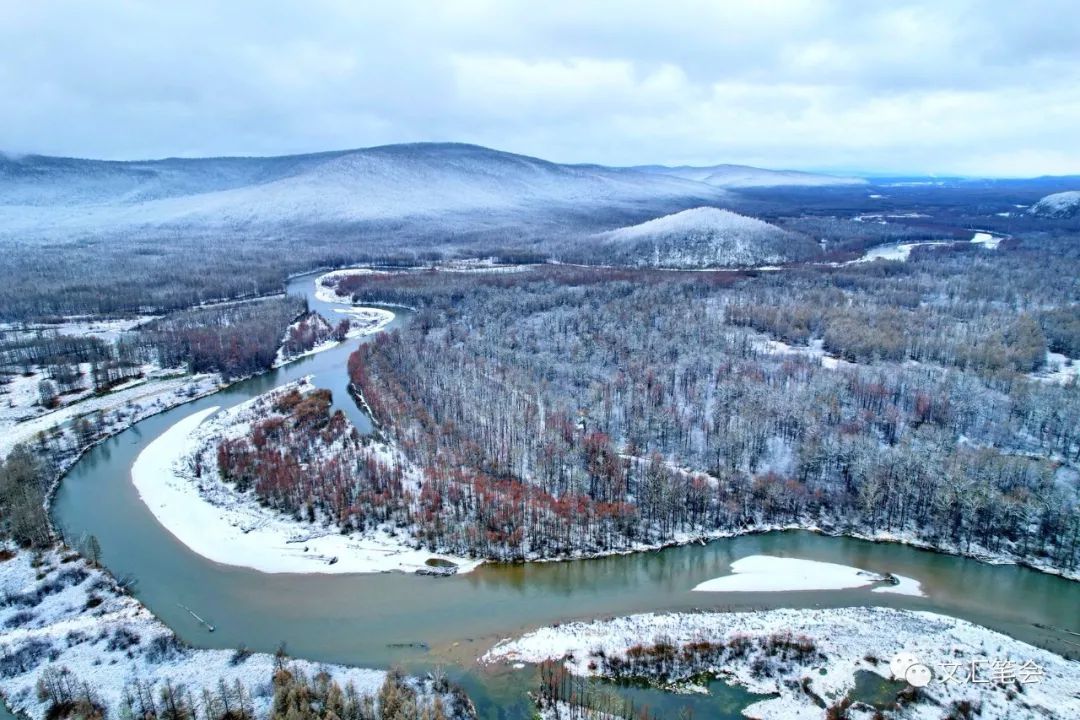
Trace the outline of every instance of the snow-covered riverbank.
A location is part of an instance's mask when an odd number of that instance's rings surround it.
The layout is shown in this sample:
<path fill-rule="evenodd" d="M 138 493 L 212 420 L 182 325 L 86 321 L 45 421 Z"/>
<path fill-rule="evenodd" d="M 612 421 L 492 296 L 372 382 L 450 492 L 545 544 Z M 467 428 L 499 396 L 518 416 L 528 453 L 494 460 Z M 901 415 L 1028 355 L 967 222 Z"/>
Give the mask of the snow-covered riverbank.
<path fill-rule="evenodd" d="M 939 614 L 879 608 L 846 608 L 822 610 L 778 610 L 740 613 L 648 614 L 540 628 L 517 639 L 501 641 L 480 659 L 486 663 L 534 663 L 563 659 L 570 672 L 579 675 L 602 675 L 614 657 L 626 661 L 630 648 L 673 644 L 676 654 L 666 661 L 664 673 L 670 683 L 690 679 L 703 670 L 758 693 L 774 695 L 751 705 L 745 712 L 750 717 L 781 720 L 825 717 L 825 706 L 842 701 L 854 688 L 856 672 L 864 671 L 891 678 L 890 660 L 900 652 L 910 653 L 933 672 L 933 678 L 900 715 L 906 718 L 940 718 L 954 702 L 969 700 L 981 709 L 981 718 L 1017 718 L 1080 717 L 1080 701 L 1075 692 L 1080 685 L 1080 664 L 973 624 Z M 701 658 L 707 642 L 711 659 L 703 665 L 689 657 Z M 799 653 L 784 651 L 792 643 L 801 645 Z M 644 659 L 649 654 L 634 650 L 629 655 Z M 689 644 L 698 644 L 689 656 L 684 652 Z M 974 680 L 964 680 L 974 667 Z"/>
<path fill-rule="evenodd" d="M 341 294 L 337 291 L 336 281 L 349 276 L 362 275 L 382 275 L 389 274 L 385 271 L 368 268 L 346 268 L 328 272 L 316 278 L 314 285 L 316 299 L 322 302 L 337 304 L 352 305 L 351 295 Z"/>
<path fill-rule="evenodd" d="M 96 702 L 104 706 L 112 718 L 121 716 L 125 693 L 137 682 L 145 683 L 151 696 L 156 698 L 164 684 L 200 700 L 203 688 L 215 694 L 224 686 L 232 693 L 238 681 L 256 718 L 268 717 L 272 696 L 271 679 L 279 661 L 273 655 L 226 650 L 206 650 L 189 647 L 108 575 L 69 550 L 57 549 L 37 554 L 0 547 L 0 592 L 5 600 L 0 606 L 0 691 L 10 708 L 35 720 L 43 720 L 53 700 L 41 696 L 39 681 L 60 682 L 81 694 L 84 682 Z M 289 667 L 310 677 L 324 671 L 343 687 L 351 683 L 359 694 L 375 696 L 386 677 L 385 671 L 289 660 Z M 431 694 L 431 688 L 421 681 L 409 681 L 423 694 Z"/>
<path fill-rule="evenodd" d="M 303 319 L 292 324 L 284 337 L 272 367 L 278 368 L 297 360 L 335 348 L 347 339 L 354 339 L 379 332 L 393 321 L 395 314 L 387 309 L 356 306 L 335 310 L 348 318 L 349 327 L 342 340 L 333 339 L 330 321 L 317 314 L 312 313 L 312 317 Z M 321 327 L 322 333 L 327 338 L 307 350 L 295 353 L 287 353 L 286 348 L 290 332 L 304 322 L 316 321 Z"/>
<path fill-rule="evenodd" d="M 163 526 L 191 550 L 215 562 L 271 573 L 324 573 L 328 574 L 431 570 L 428 560 L 437 559 L 454 563 L 460 572 L 468 572 L 480 563 L 469 559 L 434 554 L 414 547 L 407 537 L 392 535 L 387 528 L 376 528 L 363 533 L 342 534 L 335 525 L 297 520 L 259 504 L 253 494 L 238 492 L 234 485 L 222 481 L 214 465 L 214 442 L 223 437 L 235 437 L 248 431 L 252 422 L 259 417 L 259 406 L 274 396 L 296 389 L 307 392 L 314 388 L 304 379 L 275 389 L 210 419 L 218 408 L 209 408 L 184 417 L 154 440 L 139 454 L 131 469 L 132 479 L 143 501 Z M 397 461 L 389 447 L 373 442 L 370 446 L 372 454 L 383 453 L 385 460 Z M 201 452 L 205 456 L 200 475 L 196 476 L 188 460 Z"/>
<path fill-rule="evenodd" d="M 101 433 L 111 434 L 118 432 L 149 416 L 216 391 L 226 386 L 218 374 L 189 375 L 181 371 L 170 373 L 162 371 L 161 375 L 152 375 L 144 381 L 101 395 L 90 395 L 84 399 L 20 422 L 6 423 L 0 418 L 0 458 L 6 456 L 15 445 L 34 441 L 40 433 L 52 433 L 55 427 L 61 429 L 78 419 L 92 416 L 101 419 Z"/>

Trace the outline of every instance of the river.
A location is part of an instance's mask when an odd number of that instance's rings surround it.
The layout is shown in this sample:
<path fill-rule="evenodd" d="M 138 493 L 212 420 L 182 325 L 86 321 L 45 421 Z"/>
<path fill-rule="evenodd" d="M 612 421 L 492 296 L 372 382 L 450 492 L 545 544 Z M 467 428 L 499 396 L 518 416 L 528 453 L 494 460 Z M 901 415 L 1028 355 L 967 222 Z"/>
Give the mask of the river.
<path fill-rule="evenodd" d="M 143 421 L 90 450 L 62 481 L 53 505 L 54 521 L 71 538 L 93 533 L 101 543 L 103 563 L 117 576 L 135 578 L 135 595 L 182 637 L 197 646 L 227 648 L 243 645 L 272 653 L 283 641 L 291 655 L 317 660 L 383 668 L 396 663 L 415 673 L 438 665 L 469 691 L 484 718 L 515 720 L 531 717 L 523 692 L 534 683 L 533 669 L 481 668 L 474 660 L 496 641 L 536 626 L 567 620 L 656 610 L 727 609 L 877 605 L 931 610 L 961 617 L 1052 650 L 1076 652 L 1075 637 L 1035 625 L 1076 629 L 1080 584 L 1016 566 L 996 566 L 896 545 L 822 536 L 800 531 L 748 536 L 659 551 L 584 561 L 483 566 L 464 576 L 437 578 L 398 574 L 356 575 L 268 574 L 216 564 L 194 554 L 164 530 L 137 495 L 130 478 L 131 462 L 150 441 L 183 417 L 213 404 L 228 407 L 310 373 L 316 385 L 332 390 L 335 403 L 365 432 L 371 423 L 346 392 L 346 358 L 363 339 L 351 341 Z M 697 583 L 726 573 L 734 559 L 755 553 L 823 560 L 920 579 L 928 598 L 870 593 L 867 589 L 807 592 L 718 594 L 690 592 Z M 742 690 L 715 685 L 713 696 L 688 698 L 655 692 L 643 696 L 661 710 L 694 704 L 697 717 L 735 718 L 749 700 Z M 314 297 L 314 274 L 291 280 L 288 292 L 306 295 L 312 308 L 336 320 L 335 306 Z M 211 634 L 179 606 L 188 606 L 218 629 Z M 389 330 L 408 321 L 409 312 L 394 308 L 398 314 Z"/>

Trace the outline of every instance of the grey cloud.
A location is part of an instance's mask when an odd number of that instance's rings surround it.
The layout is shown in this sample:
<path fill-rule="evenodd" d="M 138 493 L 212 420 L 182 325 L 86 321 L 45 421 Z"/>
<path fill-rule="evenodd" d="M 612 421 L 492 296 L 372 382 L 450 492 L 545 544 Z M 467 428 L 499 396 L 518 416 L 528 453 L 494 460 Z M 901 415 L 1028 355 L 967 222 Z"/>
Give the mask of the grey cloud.
<path fill-rule="evenodd" d="M 528 2 L 500 1 L 357 3 L 326 1 L 307 3 L 11 3 L 0 26 L 0 147 L 10 151 L 118 158 L 176 155 L 276 154 L 419 140 L 462 140 L 558 160 L 632 164 L 654 162 L 750 162 L 777 167 L 1003 175 L 1080 172 L 1080 147 L 1073 128 L 1080 126 L 1080 5 L 1073 2 L 815 2 Z"/>

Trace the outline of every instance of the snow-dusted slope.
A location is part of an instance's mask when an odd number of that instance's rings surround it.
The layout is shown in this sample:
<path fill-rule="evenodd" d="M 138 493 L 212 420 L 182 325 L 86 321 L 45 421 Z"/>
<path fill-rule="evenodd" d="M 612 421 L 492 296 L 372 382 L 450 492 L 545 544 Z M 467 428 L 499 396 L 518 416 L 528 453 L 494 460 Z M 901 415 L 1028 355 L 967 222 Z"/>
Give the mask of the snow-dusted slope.
<path fill-rule="evenodd" d="M 1041 199 L 1029 209 L 1029 213 L 1046 217 L 1054 217 L 1061 218 L 1074 217 L 1080 214 L 1080 191 L 1066 191 L 1047 195 Z"/>
<path fill-rule="evenodd" d="M 808 257 L 818 250 L 812 242 L 760 220 L 713 207 L 699 207 L 658 218 L 637 225 L 616 229 L 597 236 L 613 253 L 631 264 L 684 268 L 725 267 L 742 267 L 771 264 Z"/>
<path fill-rule="evenodd" d="M 739 165 L 721 164 L 722 165 L 700 167 L 688 166 L 641 166 L 633 169 L 641 171 L 681 178 L 724 188 L 740 188 L 794 186 L 816 187 L 866 184 L 866 179 L 851 177 L 843 177 L 795 171 L 771 170 Z"/>
<path fill-rule="evenodd" d="M 722 190 L 681 178 L 594 166 L 569 166 L 462 144 L 413 144 L 309 155 L 269 158 L 220 158 L 134 162 L 112 162 L 29 156 L 0 156 L 0 232 L 62 230 L 108 230 L 141 226 L 224 227 L 351 222 L 478 211 L 485 213 L 566 207 L 619 207 L 666 200 L 712 201 L 724 195 Z"/>

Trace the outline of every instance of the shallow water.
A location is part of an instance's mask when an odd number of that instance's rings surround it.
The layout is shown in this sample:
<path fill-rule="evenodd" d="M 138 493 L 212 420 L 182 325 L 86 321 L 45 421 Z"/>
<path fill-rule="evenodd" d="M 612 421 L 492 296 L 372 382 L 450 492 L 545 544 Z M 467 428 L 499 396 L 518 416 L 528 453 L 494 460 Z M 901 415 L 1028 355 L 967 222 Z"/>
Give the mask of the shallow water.
<path fill-rule="evenodd" d="M 141 422 L 90 451 L 66 476 L 53 503 L 54 518 L 69 538 L 92 532 L 101 544 L 104 564 L 117 576 L 136 578 L 135 595 L 181 636 L 199 647 L 245 646 L 271 652 L 284 642 L 290 655 L 381 668 L 397 663 L 417 672 L 439 664 L 471 693 L 485 718 L 529 718 L 524 692 L 534 684 L 534 670 L 484 669 L 474 661 L 496 641 L 533 627 L 571 619 L 663 610 L 879 605 L 931 610 L 961 617 L 1054 650 L 1077 652 L 1068 634 L 1037 628 L 1034 623 L 1079 631 L 1080 584 L 1015 566 L 995 566 L 906 547 L 798 532 L 773 533 L 602 559 L 521 565 L 487 565 L 463 576 L 440 578 L 395 574 L 367 575 L 266 574 L 213 563 L 189 551 L 162 528 L 137 495 L 130 478 L 130 464 L 146 444 L 178 420 L 204 407 L 233 405 L 296 378 L 313 373 L 315 385 L 333 390 L 335 403 L 364 431 L 371 425 L 346 392 L 345 360 L 359 341 L 352 341 Z M 872 593 L 868 589 L 773 593 L 693 593 L 691 587 L 727 572 L 732 561 L 754 553 L 822 560 L 920 579 L 928 598 Z M 736 714 L 747 700 L 744 692 L 716 685 L 713 701 Z M 307 293 L 313 307 L 328 316 L 341 317 L 311 294 L 312 275 L 292 281 L 289 290 Z M 179 606 L 188 606 L 218 629 L 211 634 Z M 391 329 L 407 320 L 407 314 L 396 317 Z"/>

